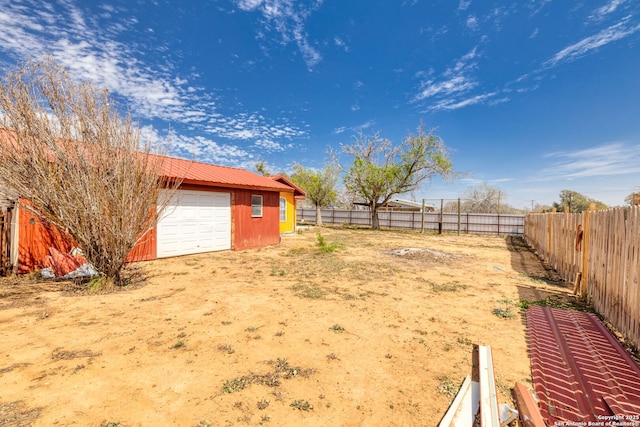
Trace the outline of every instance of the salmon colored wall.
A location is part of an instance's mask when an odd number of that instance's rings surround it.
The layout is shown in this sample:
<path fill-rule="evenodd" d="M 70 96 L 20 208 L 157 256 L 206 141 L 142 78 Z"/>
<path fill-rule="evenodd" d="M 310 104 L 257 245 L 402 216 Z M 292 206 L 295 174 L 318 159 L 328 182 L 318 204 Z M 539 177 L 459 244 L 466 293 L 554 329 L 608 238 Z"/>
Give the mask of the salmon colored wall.
<path fill-rule="evenodd" d="M 241 250 L 279 244 L 280 240 L 279 225 L 279 192 L 245 190 L 237 189 L 234 193 L 232 207 L 232 220 L 233 224 L 232 243 L 234 250 Z M 263 216 L 258 218 L 251 217 L 251 195 L 259 195 L 263 196 Z"/>
<path fill-rule="evenodd" d="M 64 253 L 68 253 L 75 244 L 70 237 L 66 237 L 55 227 L 22 206 L 19 211 L 18 258 L 18 271 L 22 273 L 40 269 L 44 266 L 45 257 L 50 255 L 49 248 L 52 247 Z M 155 228 L 146 234 L 142 241 L 137 245 L 127 257 L 126 262 L 132 262 L 152 260 L 156 258 L 156 232 Z"/>
<path fill-rule="evenodd" d="M 154 228 L 145 234 L 142 239 L 133 249 L 126 258 L 125 262 L 131 262 L 146 261 L 153 260 L 157 258 L 156 229 L 156 226 Z"/>
<path fill-rule="evenodd" d="M 69 252 L 73 245 L 71 239 L 65 236 L 57 229 L 23 206 L 18 207 L 19 214 L 18 249 L 18 272 L 23 273 L 43 268 L 45 257 L 50 255 L 49 248 L 52 247 L 66 253 Z M 21 203 L 26 203 L 22 199 Z"/>

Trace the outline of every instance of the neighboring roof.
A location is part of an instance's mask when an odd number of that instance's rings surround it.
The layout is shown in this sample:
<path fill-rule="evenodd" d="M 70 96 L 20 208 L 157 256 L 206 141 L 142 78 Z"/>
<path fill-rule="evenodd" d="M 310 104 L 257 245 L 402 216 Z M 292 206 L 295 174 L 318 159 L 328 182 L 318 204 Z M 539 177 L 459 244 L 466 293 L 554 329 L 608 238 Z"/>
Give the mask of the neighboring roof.
<path fill-rule="evenodd" d="M 183 183 L 212 186 L 252 189 L 287 192 L 295 192 L 294 188 L 290 186 L 250 171 L 244 169 L 215 165 L 172 157 L 164 156 L 157 156 L 162 162 L 161 172 L 164 177 L 171 179 L 182 179 Z"/>
<path fill-rule="evenodd" d="M 403 199 L 392 199 L 382 206 L 381 204 L 378 206 L 385 208 L 395 208 L 409 210 L 415 210 L 420 211 L 422 208 L 422 203 Z M 425 205 L 425 211 L 431 212 L 435 211 L 435 207 L 431 205 Z M 368 206 L 368 203 L 354 202 L 354 205 Z"/>
<path fill-rule="evenodd" d="M 422 203 L 403 199 L 393 199 L 388 202 L 387 202 L 385 206 L 390 207 L 410 208 L 414 208 L 421 209 L 422 207 Z M 429 207 L 429 205 L 426 206 Z"/>
<path fill-rule="evenodd" d="M 304 200 L 305 196 L 306 196 L 306 192 L 296 185 L 290 180 L 283 175 L 279 174 L 278 175 L 270 176 L 271 179 L 279 182 L 289 186 L 294 189 L 294 198 L 298 200 Z"/>

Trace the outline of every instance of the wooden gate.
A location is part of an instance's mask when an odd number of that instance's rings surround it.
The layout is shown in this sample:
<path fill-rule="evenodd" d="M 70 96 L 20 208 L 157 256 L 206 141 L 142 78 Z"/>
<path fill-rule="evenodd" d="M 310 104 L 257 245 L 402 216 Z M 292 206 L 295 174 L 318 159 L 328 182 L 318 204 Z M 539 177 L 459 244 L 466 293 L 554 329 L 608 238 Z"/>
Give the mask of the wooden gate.
<path fill-rule="evenodd" d="M 13 210 L 10 208 L 0 208 L 0 276 L 5 276 L 11 272 L 11 219 Z"/>

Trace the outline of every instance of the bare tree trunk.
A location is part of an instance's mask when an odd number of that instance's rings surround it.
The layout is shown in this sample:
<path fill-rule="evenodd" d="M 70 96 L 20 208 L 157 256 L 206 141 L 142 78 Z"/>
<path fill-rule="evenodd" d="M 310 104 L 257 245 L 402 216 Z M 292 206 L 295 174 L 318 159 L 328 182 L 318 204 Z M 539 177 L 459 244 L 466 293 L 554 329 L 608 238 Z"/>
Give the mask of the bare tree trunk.
<path fill-rule="evenodd" d="M 316 223 L 318 226 L 322 226 L 323 224 L 322 220 L 321 207 L 320 205 L 316 205 Z"/>
<path fill-rule="evenodd" d="M 378 206 L 374 203 L 371 207 L 371 211 L 372 229 L 376 229 L 376 230 L 380 229 L 380 225 L 378 211 Z"/>

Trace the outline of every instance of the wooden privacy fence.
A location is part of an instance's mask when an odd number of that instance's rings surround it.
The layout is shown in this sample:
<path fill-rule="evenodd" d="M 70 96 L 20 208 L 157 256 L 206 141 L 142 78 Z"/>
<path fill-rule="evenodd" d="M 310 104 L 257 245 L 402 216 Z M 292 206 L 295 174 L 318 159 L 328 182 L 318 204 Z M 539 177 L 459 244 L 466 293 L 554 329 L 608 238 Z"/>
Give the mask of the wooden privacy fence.
<path fill-rule="evenodd" d="M 594 309 L 616 328 L 639 349 L 640 345 L 640 205 L 629 208 L 620 208 L 576 214 L 564 213 L 527 214 L 524 226 L 524 237 L 527 243 L 539 253 L 565 280 L 576 282 L 576 290 L 586 295 L 592 303 Z M 579 239 L 579 225 L 582 230 L 582 239 Z"/>
<path fill-rule="evenodd" d="M 11 271 L 10 248 L 11 250 L 11 223 L 12 209 L 0 208 L 0 276 L 3 276 L 7 274 Z"/>
<path fill-rule="evenodd" d="M 475 234 L 489 234 L 522 236 L 524 231 L 524 215 L 510 214 L 445 213 L 435 212 L 427 212 L 423 213 L 418 211 L 409 212 L 403 211 L 379 211 L 379 218 L 381 227 L 444 232 L 442 231 Z M 360 226 L 371 226 L 370 210 L 352 210 L 322 209 L 321 212 L 323 224 L 346 224 Z M 316 223 L 316 208 L 298 208 L 297 213 L 297 221 L 302 222 Z"/>

